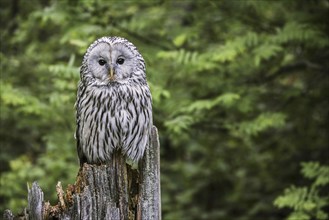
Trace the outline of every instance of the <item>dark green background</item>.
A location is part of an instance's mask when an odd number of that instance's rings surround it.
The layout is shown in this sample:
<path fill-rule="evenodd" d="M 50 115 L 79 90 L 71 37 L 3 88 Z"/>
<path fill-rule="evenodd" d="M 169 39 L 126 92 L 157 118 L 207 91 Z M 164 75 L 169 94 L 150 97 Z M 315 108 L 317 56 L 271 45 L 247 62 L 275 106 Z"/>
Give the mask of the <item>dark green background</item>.
<path fill-rule="evenodd" d="M 263 219 L 272 220 L 283 219 L 290 210 L 274 208 L 273 201 L 291 184 L 301 185 L 310 183 L 299 174 L 300 162 L 315 161 L 328 165 L 328 106 L 329 65 L 328 16 L 329 2 L 325 0 L 313 1 L 222 1 L 218 0 L 208 1 L 128 1 L 0 0 L 1 24 L 1 69 L 0 90 L 1 94 L 0 159 L 1 167 L 0 212 L 7 208 L 17 211 L 26 206 L 27 184 L 37 180 L 45 192 L 45 198 L 50 199 L 52 204 L 56 201 L 55 186 L 57 181 L 62 181 L 64 186 L 74 182 L 78 169 L 78 163 L 74 138 L 75 122 L 74 105 L 81 61 L 86 48 L 96 39 L 102 36 L 122 36 L 134 43 L 144 57 L 147 65 L 147 74 L 153 97 L 154 123 L 159 128 L 161 147 L 162 214 L 164 220 L 196 219 L 217 219 L 236 220 Z"/>

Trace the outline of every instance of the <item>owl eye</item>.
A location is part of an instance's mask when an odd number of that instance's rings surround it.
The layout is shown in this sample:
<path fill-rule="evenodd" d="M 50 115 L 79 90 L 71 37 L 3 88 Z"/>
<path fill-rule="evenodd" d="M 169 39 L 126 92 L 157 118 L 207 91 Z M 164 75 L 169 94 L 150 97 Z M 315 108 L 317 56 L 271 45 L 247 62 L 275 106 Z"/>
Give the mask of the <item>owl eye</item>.
<path fill-rule="evenodd" d="M 125 60 L 122 58 L 118 58 L 116 62 L 118 64 L 122 65 L 123 64 Z"/>
<path fill-rule="evenodd" d="M 102 59 L 101 58 L 98 62 L 100 66 L 101 65 L 102 66 L 106 64 L 106 61 Z"/>

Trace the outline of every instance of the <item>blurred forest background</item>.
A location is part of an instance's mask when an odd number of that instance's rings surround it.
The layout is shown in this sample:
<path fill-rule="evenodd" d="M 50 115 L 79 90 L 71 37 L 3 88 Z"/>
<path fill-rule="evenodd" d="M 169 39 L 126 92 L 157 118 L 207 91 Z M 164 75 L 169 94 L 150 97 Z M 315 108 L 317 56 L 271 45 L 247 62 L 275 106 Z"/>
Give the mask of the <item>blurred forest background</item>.
<path fill-rule="evenodd" d="M 162 212 L 164 220 L 196 219 L 255 220 L 263 219 L 274 220 L 287 218 L 296 220 L 309 219 L 328 219 L 328 206 L 329 174 L 328 123 L 329 55 L 328 24 L 329 0 L 251 1 L 192 1 L 140 0 L 132 1 L 0 0 L 1 26 L 1 75 L 0 84 L 1 118 L 0 135 L 1 153 L 0 158 L 1 168 L 0 213 L 7 207 L 17 212 L 26 206 L 27 184 L 37 180 L 52 203 L 56 202 L 55 187 L 58 180 L 64 184 L 74 183 L 78 168 L 78 163 L 74 138 L 75 124 L 74 106 L 80 66 L 83 55 L 90 43 L 102 36 L 123 36 L 136 45 L 146 61 L 148 80 L 153 94 L 154 124 L 159 128 L 161 147 Z"/>

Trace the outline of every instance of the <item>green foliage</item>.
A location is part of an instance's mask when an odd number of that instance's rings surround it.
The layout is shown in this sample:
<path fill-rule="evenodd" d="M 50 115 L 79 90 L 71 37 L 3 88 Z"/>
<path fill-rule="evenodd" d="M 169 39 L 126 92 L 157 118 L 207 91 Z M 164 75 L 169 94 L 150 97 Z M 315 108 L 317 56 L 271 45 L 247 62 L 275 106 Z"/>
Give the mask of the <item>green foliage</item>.
<path fill-rule="evenodd" d="M 322 166 L 326 168 L 328 151 L 328 71 L 329 49 L 327 13 L 329 6 L 327 0 L 313 1 L 151 1 L 147 0 L 137 1 L 67 1 L 14 0 L 0 2 L 1 27 L 0 74 L 0 165 L 0 212 L 7 207 L 17 211 L 24 207 L 26 196 L 26 184 L 37 180 L 45 191 L 45 198 L 55 201 L 56 197 L 54 188 L 58 180 L 65 184 L 74 182 L 78 167 L 74 136 L 75 125 L 74 106 L 81 62 L 85 51 L 89 44 L 101 36 L 124 36 L 136 45 L 145 58 L 148 78 L 153 98 L 154 124 L 159 128 L 161 145 L 161 174 L 163 219 L 231 219 L 238 220 L 261 219 L 275 220 L 284 218 L 288 213 L 284 209 L 274 209 L 272 202 L 289 183 L 304 181 L 298 174 L 298 164 L 303 161 L 317 161 L 312 165 L 303 166 L 303 174 L 313 182 L 310 187 L 290 188 L 288 194 L 295 201 L 301 201 L 299 210 L 294 212 L 295 217 L 310 216 L 310 212 L 305 212 L 304 204 L 316 217 L 315 210 L 329 211 L 308 196 L 323 198 L 322 189 L 328 186 Z"/>
<path fill-rule="evenodd" d="M 285 115 L 281 113 L 272 113 L 266 112 L 268 113 L 261 113 L 257 118 L 250 121 L 247 121 L 241 122 L 236 125 L 230 126 L 232 125 L 228 125 L 229 128 L 234 131 L 237 135 L 241 137 L 246 136 L 256 136 L 261 132 L 267 129 L 272 128 L 279 128 L 284 126 L 285 124 Z"/>
<path fill-rule="evenodd" d="M 300 187 L 292 186 L 284 190 L 284 194 L 276 198 L 273 204 L 279 208 L 287 207 L 293 209 L 293 210 L 287 218 L 289 220 L 301 219 L 302 220 L 308 220 L 312 219 L 323 220 L 328 219 L 329 215 L 325 212 L 325 208 L 329 208 L 329 197 L 325 192 L 325 187 L 329 187 L 329 166 L 320 165 L 318 162 L 310 162 L 306 163 L 302 163 L 302 172 L 303 176 L 307 178 L 312 180 L 311 186 L 305 187 Z"/>

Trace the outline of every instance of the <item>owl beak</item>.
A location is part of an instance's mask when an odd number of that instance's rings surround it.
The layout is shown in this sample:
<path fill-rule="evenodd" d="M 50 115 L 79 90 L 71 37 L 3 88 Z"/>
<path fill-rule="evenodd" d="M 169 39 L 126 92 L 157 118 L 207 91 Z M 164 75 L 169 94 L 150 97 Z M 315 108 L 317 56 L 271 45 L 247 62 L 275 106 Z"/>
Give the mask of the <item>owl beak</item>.
<path fill-rule="evenodd" d="M 110 75 L 110 80 L 113 81 L 114 79 L 114 71 L 112 67 L 111 66 L 110 71 L 109 75 L 110 73 L 109 77 Z"/>

